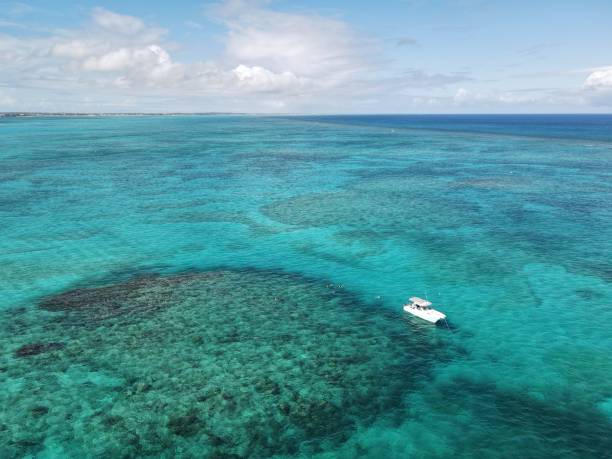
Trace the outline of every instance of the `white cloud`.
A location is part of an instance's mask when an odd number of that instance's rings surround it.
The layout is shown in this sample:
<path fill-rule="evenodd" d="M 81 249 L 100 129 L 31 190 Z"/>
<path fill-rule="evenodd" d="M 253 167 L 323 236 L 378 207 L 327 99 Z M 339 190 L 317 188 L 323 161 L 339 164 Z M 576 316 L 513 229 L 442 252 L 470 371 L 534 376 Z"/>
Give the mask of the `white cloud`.
<path fill-rule="evenodd" d="M 584 83 L 585 93 L 591 106 L 612 107 L 612 66 L 607 66 L 589 70 L 591 71 Z"/>
<path fill-rule="evenodd" d="M 165 42 L 165 30 L 145 23 L 137 18 L 119 14 L 97 7 L 92 13 L 93 27 L 81 29 L 64 30 L 51 36 L 39 39 L 25 39 L 0 35 L 0 64 L 3 68 L 4 79 L 12 79 L 15 85 L 30 85 L 40 88 L 54 89 L 63 84 L 63 90 L 82 90 L 88 87 L 98 92 L 107 88 L 114 90 L 129 88 L 140 91 L 145 89 L 188 94 L 194 91 L 200 94 L 215 92 L 219 94 L 233 94 L 276 91 L 290 91 L 305 87 L 307 80 L 290 71 L 275 72 L 261 65 L 246 65 L 239 61 L 233 64 L 230 58 L 225 66 L 211 61 L 199 61 L 188 63 L 174 62 L 170 52 L 172 45 Z"/>
<path fill-rule="evenodd" d="M 224 53 L 215 59 L 186 62 L 176 61 L 172 55 L 177 46 L 166 39 L 167 31 L 138 18 L 99 8 L 92 10 L 90 23 L 84 27 L 56 31 L 44 37 L 34 39 L 0 34 L 0 65 L 3 69 L 0 82 L 31 94 L 46 94 L 45 101 L 56 93 L 71 94 L 88 103 L 97 99 L 117 100 L 117 106 L 123 106 L 126 98 L 161 97 L 218 99 L 230 97 L 243 101 L 250 109 L 256 101 L 265 109 L 291 106 L 285 98 L 291 97 L 292 104 L 303 96 L 324 97 L 325 93 L 341 86 L 345 90 L 355 83 L 354 79 L 375 70 L 367 42 L 359 39 L 343 21 L 310 14 L 296 14 L 274 11 L 260 3 L 228 1 L 217 6 L 214 13 L 226 28 Z M 276 96 L 269 100 L 267 94 Z"/>
<path fill-rule="evenodd" d="M 585 87 L 589 89 L 612 89 L 612 66 L 597 69 L 590 73 L 585 82 Z"/>
<path fill-rule="evenodd" d="M 380 57 L 384 40 L 376 42 L 360 35 L 342 20 L 309 13 L 274 10 L 267 1 L 228 0 L 216 6 L 211 12 L 225 31 L 220 37 L 222 48 L 216 55 L 195 57 L 185 60 L 180 45 L 170 40 L 168 30 L 138 18 L 99 8 L 92 9 L 88 22 L 79 27 L 51 31 L 39 30 L 34 36 L 21 33 L 0 34 L 0 86 L 9 90 L 0 94 L 1 108 L 19 105 L 20 110 L 31 109 L 101 111 L 124 110 L 167 110 L 204 111 L 208 110 L 317 112 L 360 111 L 364 105 L 373 111 L 407 111 L 457 109 L 473 110 L 500 107 L 549 107 L 563 103 L 573 106 L 585 103 L 607 104 L 611 101 L 612 67 L 592 68 L 583 85 L 572 92 L 561 93 L 543 89 L 537 92 L 498 90 L 461 72 L 440 65 L 436 71 L 426 71 L 415 68 L 400 73 L 397 65 Z M 186 21 L 190 36 L 206 26 L 198 22 Z M 396 44 L 414 46 L 414 39 L 403 37 Z M 387 41 L 395 49 L 395 40 Z"/>
<path fill-rule="evenodd" d="M 464 88 L 459 88 L 456 92 L 453 98 L 454 101 L 458 104 L 463 104 L 472 100 L 473 96 L 472 95 L 469 91 Z"/>
<path fill-rule="evenodd" d="M 153 69 L 158 66 L 162 67 L 171 65 L 170 55 L 164 49 L 156 45 L 151 45 L 143 48 L 121 48 L 104 54 L 100 56 L 93 56 L 86 59 L 81 65 L 84 70 L 108 72 L 120 71 L 138 67 L 143 67 Z"/>
<path fill-rule="evenodd" d="M 75 40 L 59 42 L 53 45 L 50 51 L 51 55 L 61 58 L 77 59 L 85 57 L 91 54 L 92 52 L 93 43 L 88 43 L 81 40 Z"/>
<path fill-rule="evenodd" d="M 138 33 L 145 29 L 145 25 L 143 21 L 135 17 L 115 13 L 100 7 L 94 9 L 92 17 L 95 23 L 101 27 L 110 31 L 117 33 L 129 35 Z"/>
<path fill-rule="evenodd" d="M 460 87 L 455 93 L 452 99 L 457 106 L 482 106 L 517 105 L 542 102 L 541 96 L 536 94 L 508 91 L 494 91 L 496 90 L 478 91 L 470 90 Z"/>
<path fill-rule="evenodd" d="M 249 65 L 263 66 L 277 73 L 290 72 L 300 76 L 320 80 L 324 76 L 327 83 L 336 83 L 372 68 L 371 43 L 359 38 L 345 22 L 312 14 L 297 14 L 274 11 L 249 2 L 239 1 L 230 1 L 222 4 L 216 10 L 219 17 L 229 29 L 226 42 L 226 53 L 229 60 Z"/>
<path fill-rule="evenodd" d="M 240 65 L 232 70 L 232 74 L 236 77 L 241 87 L 253 87 L 259 90 L 266 91 L 264 90 L 272 91 L 280 89 L 298 87 L 303 84 L 306 84 L 306 80 L 299 78 L 291 72 L 285 72 L 277 74 L 267 69 L 257 66 L 249 67 L 244 65 Z"/>
<path fill-rule="evenodd" d="M 482 90 L 471 90 L 461 87 L 455 93 L 452 98 L 452 102 L 456 107 L 487 109 L 509 109 L 514 112 L 514 108 L 527 107 L 536 107 L 543 111 L 550 108 L 572 104 L 576 106 L 582 105 L 586 102 L 579 92 L 547 90 L 538 89 L 536 90 L 502 90 L 498 89 Z"/>

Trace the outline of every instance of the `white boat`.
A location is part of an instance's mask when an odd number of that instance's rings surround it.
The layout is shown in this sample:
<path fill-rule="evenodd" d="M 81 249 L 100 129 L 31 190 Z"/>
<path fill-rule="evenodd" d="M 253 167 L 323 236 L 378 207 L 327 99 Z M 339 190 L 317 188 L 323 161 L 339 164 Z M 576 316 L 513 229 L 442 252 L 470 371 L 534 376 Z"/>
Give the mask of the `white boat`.
<path fill-rule="evenodd" d="M 446 315 L 441 312 L 431 308 L 432 303 L 427 300 L 421 298 L 415 297 L 410 297 L 408 303 L 403 306 L 404 311 L 434 324 L 441 320 L 446 320 Z"/>

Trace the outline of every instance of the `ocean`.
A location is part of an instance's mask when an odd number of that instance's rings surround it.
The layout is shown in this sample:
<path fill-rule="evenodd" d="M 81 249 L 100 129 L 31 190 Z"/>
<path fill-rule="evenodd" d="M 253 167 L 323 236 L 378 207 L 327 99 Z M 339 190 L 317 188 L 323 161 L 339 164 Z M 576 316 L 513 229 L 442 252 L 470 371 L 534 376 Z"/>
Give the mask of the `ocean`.
<path fill-rule="evenodd" d="M 612 452 L 612 115 L 344 116 L 179 116 L 35 117 L 0 118 L 0 438 L 0 458 L 124 457 L 507 458 L 604 458 Z M 448 316 L 448 325 L 433 326 L 401 311 L 408 296 L 426 297 Z"/>

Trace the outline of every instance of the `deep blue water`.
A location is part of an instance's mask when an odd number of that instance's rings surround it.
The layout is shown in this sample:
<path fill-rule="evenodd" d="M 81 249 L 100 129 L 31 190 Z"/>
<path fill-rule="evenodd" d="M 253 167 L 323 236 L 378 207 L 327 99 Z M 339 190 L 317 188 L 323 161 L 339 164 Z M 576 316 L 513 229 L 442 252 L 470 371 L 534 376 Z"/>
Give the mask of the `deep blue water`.
<path fill-rule="evenodd" d="M 535 137 L 582 140 L 593 141 L 612 141 L 612 115 L 593 114 L 589 115 L 569 115 L 560 115 L 339 115 L 305 116 L 295 117 L 302 120 L 357 125 L 412 129 L 425 129 L 458 132 L 470 132 L 487 134 L 502 134 Z"/>
<path fill-rule="evenodd" d="M 1 457 L 272 457 L 606 457 L 612 449 L 612 324 L 612 115 L 517 116 L 363 116 L 157 116 L 0 119 L 0 305 Z M 447 313 L 451 329 L 423 324 L 401 312 L 403 301 L 411 295 L 426 296 Z"/>

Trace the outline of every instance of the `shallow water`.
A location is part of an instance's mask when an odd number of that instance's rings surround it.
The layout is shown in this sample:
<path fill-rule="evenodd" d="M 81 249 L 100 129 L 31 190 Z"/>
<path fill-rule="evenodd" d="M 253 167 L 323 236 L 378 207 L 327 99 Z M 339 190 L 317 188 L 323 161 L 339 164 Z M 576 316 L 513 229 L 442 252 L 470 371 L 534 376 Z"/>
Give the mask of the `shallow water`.
<path fill-rule="evenodd" d="M 0 457 L 164 456 L 169 457 L 316 457 L 605 457 L 612 448 L 611 324 L 612 276 L 612 144 L 607 136 L 612 116 L 523 119 L 376 117 L 180 117 L 0 119 L 0 264 L 1 364 Z M 428 296 L 449 315 L 451 329 L 424 325 L 401 314 L 401 303 L 409 295 Z"/>

